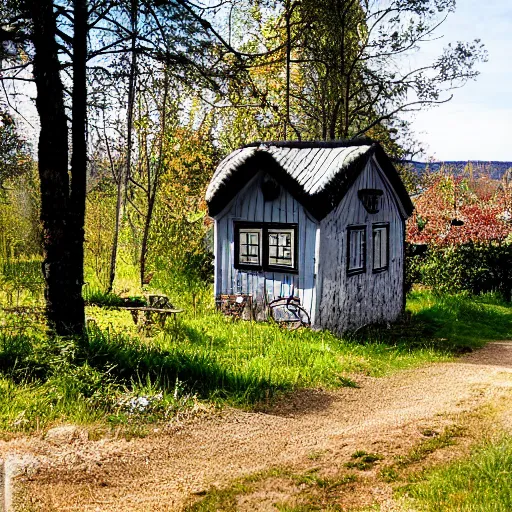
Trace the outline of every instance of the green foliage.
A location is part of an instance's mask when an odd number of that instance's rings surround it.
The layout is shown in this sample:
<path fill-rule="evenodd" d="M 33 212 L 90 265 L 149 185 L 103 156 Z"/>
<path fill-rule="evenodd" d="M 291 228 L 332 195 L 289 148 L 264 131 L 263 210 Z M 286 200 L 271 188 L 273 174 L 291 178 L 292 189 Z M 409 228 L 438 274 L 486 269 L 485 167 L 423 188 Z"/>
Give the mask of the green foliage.
<path fill-rule="evenodd" d="M 86 312 L 97 321 L 89 330 L 88 339 L 78 342 L 62 339 L 48 339 L 42 330 L 25 327 L 17 331 L 4 328 L 0 336 L 0 386 L 6 393 L 0 393 L 0 430 L 33 430 L 58 421 L 96 422 L 131 429 L 134 424 L 166 419 L 182 409 L 192 407 L 198 400 L 249 407 L 279 394 L 306 387 L 327 387 L 354 386 L 353 374 L 380 376 L 429 362 L 449 360 L 462 347 L 480 346 L 484 339 L 511 338 L 511 307 L 490 296 L 475 299 L 465 296 L 441 297 L 425 292 L 414 292 L 408 301 L 412 317 L 400 328 L 371 330 L 356 337 L 341 339 L 329 333 L 304 330 L 289 332 L 273 324 L 236 321 L 216 313 L 198 315 L 184 314 L 177 325 L 152 338 L 139 337 L 128 311 L 89 306 Z M 96 294 L 96 299 L 107 305 L 118 304 L 111 296 Z M 10 321 L 4 314 L 0 321 Z"/>
<path fill-rule="evenodd" d="M 510 339 L 512 335 L 512 306 L 498 296 L 491 294 L 487 294 L 477 297 L 472 297 L 468 292 L 454 295 L 436 293 L 423 290 L 409 293 L 407 305 L 413 316 L 419 322 L 423 322 L 430 335 L 440 340 L 446 348 L 458 352 L 462 349 L 481 346 L 488 340 Z"/>
<path fill-rule="evenodd" d="M 352 454 L 352 460 L 344 464 L 347 468 L 353 469 L 357 469 L 363 471 L 373 469 L 375 463 L 384 459 L 382 455 L 374 453 L 369 453 L 363 450 L 359 450 Z"/>
<path fill-rule="evenodd" d="M 87 288 L 86 292 L 84 295 L 85 302 L 87 306 L 111 307 L 117 308 L 131 306 L 147 306 L 147 301 L 145 297 L 139 296 L 121 297 L 113 293 L 109 293 L 98 290 Z"/>
<path fill-rule="evenodd" d="M 110 262 L 114 231 L 116 199 L 116 188 L 115 183 L 105 176 L 108 171 L 104 170 L 104 174 L 87 194 L 87 201 L 85 227 L 84 264 L 85 281 L 94 288 L 107 289 L 109 281 L 110 269 Z"/>
<path fill-rule="evenodd" d="M 440 433 L 429 432 L 429 436 L 411 450 L 404 456 L 398 457 L 394 467 L 401 468 L 422 461 L 430 454 L 434 453 L 435 451 L 455 444 L 454 438 L 461 436 L 463 432 L 462 428 L 456 425 L 454 425 L 444 429 L 444 431 Z"/>
<path fill-rule="evenodd" d="M 495 442 L 488 442 L 480 446 L 475 450 L 470 458 L 452 463 L 446 466 L 425 472 L 422 479 L 419 483 L 406 486 L 407 494 L 415 510 L 421 510 L 427 512 L 438 512 L 450 510 L 465 512 L 476 511 L 480 512 L 503 511 L 512 509 L 512 440 L 509 436 Z"/>
<path fill-rule="evenodd" d="M 12 336 L 1 335 L 0 340 L 0 431 L 31 431 L 42 428 L 54 422 L 71 421 L 78 423 L 103 423 L 128 426 L 136 422 L 168 418 L 184 407 L 189 408 L 192 397 L 183 394 L 183 385 L 177 380 L 164 389 L 155 386 L 148 377 L 142 378 L 136 370 L 124 380 L 112 372 L 112 367 L 98 368 L 84 359 L 84 347 L 70 340 L 56 339 L 50 340 L 44 337 Z M 99 332 L 93 331 L 88 334 L 91 345 L 86 346 L 88 351 L 93 346 L 101 350 L 103 337 Z"/>
<path fill-rule="evenodd" d="M 22 259 L 14 260 L 8 259 L 0 263 L 0 288 L 1 286 L 0 300 L 4 305 L 11 306 L 17 306 L 41 302 L 44 283 L 41 268 L 41 261 L 37 259 L 26 260 Z"/>
<path fill-rule="evenodd" d="M 466 291 L 478 294 L 484 292 L 499 292 L 509 301 L 512 297 L 512 241 L 507 213 L 510 208 L 510 187 L 505 179 L 502 183 L 485 177 L 474 179 L 471 169 L 468 170 L 469 178 L 453 176 L 448 168 L 438 173 L 424 176 L 425 184 L 429 186 L 416 200 L 414 213 L 407 225 L 407 238 L 410 243 L 407 247 L 406 260 L 406 281 L 409 286 L 414 282 L 424 284 L 441 293 L 454 293 Z"/>
<path fill-rule="evenodd" d="M 3 184 L 7 187 L 0 195 L 0 261 L 13 260 L 21 258 L 33 258 L 42 254 L 41 236 L 41 228 L 39 220 L 39 183 L 35 167 L 31 167 L 30 170 L 19 176 L 8 180 Z"/>
<path fill-rule="evenodd" d="M 14 121 L 11 116 L 4 112 L 0 112 L 0 191 L 3 191 L 4 187 L 6 181 L 23 175 L 30 172 L 33 163 L 30 153 L 30 146 L 20 135 L 17 130 Z"/>
<path fill-rule="evenodd" d="M 213 147 L 204 142 L 209 138 L 208 133 L 182 128 L 169 135 L 173 144 L 168 155 L 167 167 L 161 179 L 160 194 L 157 200 L 149 244 L 151 249 L 148 255 L 148 267 L 155 272 L 151 285 L 167 294 L 174 303 L 192 305 L 194 310 L 210 296 L 210 285 L 213 276 L 212 255 L 207 243 L 208 237 L 212 237 L 212 226 L 206 215 L 205 191 L 214 168 L 214 162 L 217 158 Z"/>
<path fill-rule="evenodd" d="M 418 282 L 431 287 L 439 293 L 454 293 L 466 290 L 476 294 L 486 292 L 500 292 L 505 299 L 510 301 L 512 297 L 512 240 L 508 239 L 501 242 L 494 242 L 468 243 L 457 245 L 439 246 L 432 243 L 425 254 L 420 256 L 413 256 L 408 259 L 406 281 L 411 282 Z"/>

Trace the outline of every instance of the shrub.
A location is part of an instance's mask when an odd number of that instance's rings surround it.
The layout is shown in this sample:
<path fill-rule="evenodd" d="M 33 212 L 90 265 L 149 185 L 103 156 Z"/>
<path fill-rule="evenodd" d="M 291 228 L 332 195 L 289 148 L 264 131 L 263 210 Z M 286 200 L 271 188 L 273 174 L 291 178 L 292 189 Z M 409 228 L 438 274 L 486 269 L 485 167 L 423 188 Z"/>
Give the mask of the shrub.
<path fill-rule="evenodd" d="M 473 293 L 492 292 L 499 292 L 506 300 L 511 301 L 512 291 L 512 241 L 508 239 L 501 242 L 496 241 L 486 242 L 469 242 L 464 244 L 439 246 L 435 244 L 431 244 L 424 255 L 409 255 L 408 261 L 406 282 L 418 282 L 430 286 L 438 292 L 454 292 L 469 291 Z"/>

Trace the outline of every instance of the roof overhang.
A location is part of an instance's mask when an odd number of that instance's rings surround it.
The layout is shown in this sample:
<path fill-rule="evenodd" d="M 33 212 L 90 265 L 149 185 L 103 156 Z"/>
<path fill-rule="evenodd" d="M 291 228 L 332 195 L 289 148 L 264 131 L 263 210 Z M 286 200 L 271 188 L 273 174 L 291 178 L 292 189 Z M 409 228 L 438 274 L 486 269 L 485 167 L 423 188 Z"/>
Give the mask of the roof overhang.
<path fill-rule="evenodd" d="M 411 215 L 414 207 L 395 167 L 380 145 L 365 139 L 361 141 L 255 143 L 235 151 L 229 155 L 219 164 L 208 187 L 206 195 L 210 216 L 214 217 L 220 214 L 241 189 L 259 172 L 264 172 L 271 176 L 284 188 L 288 191 L 319 221 L 338 205 L 371 158 L 375 158 L 392 187 L 401 205 L 400 209 L 405 218 Z"/>

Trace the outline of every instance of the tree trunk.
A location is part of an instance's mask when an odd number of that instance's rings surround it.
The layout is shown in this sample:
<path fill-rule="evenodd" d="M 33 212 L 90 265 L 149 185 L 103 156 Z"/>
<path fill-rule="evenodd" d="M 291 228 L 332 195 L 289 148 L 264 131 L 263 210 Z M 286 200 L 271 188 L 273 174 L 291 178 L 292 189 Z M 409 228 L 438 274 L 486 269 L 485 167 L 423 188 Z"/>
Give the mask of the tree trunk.
<path fill-rule="evenodd" d="M 147 161 L 148 182 L 147 185 L 147 209 L 142 240 L 140 259 L 140 279 L 141 287 L 144 286 L 146 279 L 146 265 L 148 249 L 148 244 L 151 225 L 160 179 L 164 166 L 164 139 L 166 135 L 166 130 L 167 106 L 169 90 L 169 77 L 167 68 L 165 69 L 164 86 L 161 114 L 161 129 L 159 141 L 159 145 L 158 164 L 154 172 L 153 179 L 151 179 L 151 166 L 149 161 Z"/>
<path fill-rule="evenodd" d="M 121 168 L 118 175 L 117 188 L 116 219 L 111 255 L 109 280 L 108 293 L 112 292 L 116 273 L 117 254 L 119 241 L 119 234 L 122 227 L 122 221 L 125 209 L 129 181 L 131 170 L 131 158 L 133 142 L 132 143 L 133 116 L 135 97 L 137 59 L 136 46 L 138 31 L 138 0 L 131 0 L 130 9 L 131 35 L 131 59 L 128 80 L 127 129 L 127 139 L 126 160 L 125 169 Z"/>
<path fill-rule="evenodd" d="M 73 72 L 72 123 L 71 193 L 70 218 L 68 233 L 70 247 L 71 251 L 70 284 L 68 299 L 73 303 L 76 310 L 76 331 L 83 331 L 85 322 L 85 314 L 82 290 L 84 279 L 84 231 L 86 200 L 87 154 L 87 123 L 86 119 L 87 109 L 87 90 L 86 81 L 88 4 L 87 0 L 74 0 Z"/>
<path fill-rule="evenodd" d="M 43 236 L 43 273 L 45 280 L 46 311 L 49 329 L 58 335 L 82 334 L 84 324 L 84 307 L 80 292 L 82 284 L 76 266 L 82 269 L 83 262 L 76 262 L 76 247 L 71 246 L 69 234 L 73 225 L 69 213 L 70 205 L 68 167 L 68 130 L 64 108 L 63 87 L 60 77 L 60 68 L 55 37 L 56 31 L 56 18 L 54 13 L 52 0 L 32 0 L 29 4 L 33 22 L 33 41 L 35 52 L 33 67 L 37 93 L 36 104 L 41 124 L 38 152 L 41 189 L 41 217 Z"/>

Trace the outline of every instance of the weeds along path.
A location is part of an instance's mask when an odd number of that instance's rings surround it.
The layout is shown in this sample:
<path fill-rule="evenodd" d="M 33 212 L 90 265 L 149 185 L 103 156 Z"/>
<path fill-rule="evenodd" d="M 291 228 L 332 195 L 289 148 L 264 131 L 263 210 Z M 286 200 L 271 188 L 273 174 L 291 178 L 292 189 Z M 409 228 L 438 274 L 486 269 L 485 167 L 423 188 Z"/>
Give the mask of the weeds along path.
<path fill-rule="evenodd" d="M 374 445 L 388 446 L 391 454 L 393 447 L 421 428 L 426 428 L 447 414 L 469 411 L 508 393 L 512 387 L 512 341 L 491 343 L 481 350 L 460 358 L 457 362 L 436 364 L 400 373 L 386 378 L 357 378 L 360 388 L 344 388 L 338 391 L 305 390 L 284 398 L 269 410 L 249 413 L 237 410 L 230 410 L 189 421 L 168 431 L 153 433 L 145 438 L 128 441 L 111 439 L 95 441 L 78 441 L 70 445 L 56 447 L 38 439 L 19 440 L 0 444 L 0 452 L 8 450 L 31 451 L 43 461 L 38 472 L 23 483 L 28 495 L 33 497 L 32 510 L 127 511 L 179 510 L 213 486 L 220 488 L 237 478 L 274 467 L 300 467 L 320 453 L 328 454 L 323 463 L 335 465 L 347 460 L 353 451 L 360 449 L 372 450 Z"/>

